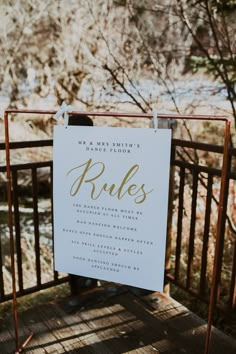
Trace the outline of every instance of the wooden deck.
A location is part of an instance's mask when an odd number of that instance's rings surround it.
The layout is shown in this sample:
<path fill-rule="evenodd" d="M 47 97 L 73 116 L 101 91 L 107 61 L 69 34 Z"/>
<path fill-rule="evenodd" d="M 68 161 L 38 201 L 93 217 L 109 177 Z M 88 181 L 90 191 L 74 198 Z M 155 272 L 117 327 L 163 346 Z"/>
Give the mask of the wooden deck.
<path fill-rule="evenodd" d="M 19 313 L 19 328 L 20 340 L 22 344 L 29 334 L 33 332 L 33 336 L 23 352 L 28 353 L 97 353 L 101 354 L 124 353 L 135 353 L 196 354 L 204 353 L 204 346 L 206 325 L 203 321 L 180 304 L 172 299 L 162 294 L 156 293 L 141 296 L 127 287 L 109 286 L 105 288 L 99 288 L 81 296 L 76 306 L 69 306 L 68 298 L 60 300 L 53 300 L 44 304 L 38 305 Z M 0 354 L 14 353 L 15 349 L 14 330 L 12 315 L 8 315 L 0 323 Z M 210 354 L 236 354 L 236 342 L 217 330 L 213 329 Z"/>

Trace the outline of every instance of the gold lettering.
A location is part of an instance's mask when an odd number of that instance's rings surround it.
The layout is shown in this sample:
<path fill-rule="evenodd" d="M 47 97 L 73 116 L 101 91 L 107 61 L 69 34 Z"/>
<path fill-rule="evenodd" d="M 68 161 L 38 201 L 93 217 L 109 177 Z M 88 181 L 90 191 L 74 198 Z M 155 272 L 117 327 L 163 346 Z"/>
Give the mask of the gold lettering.
<path fill-rule="evenodd" d="M 144 202 L 146 199 L 148 194 L 150 194 L 153 190 L 153 189 L 148 192 L 147 193 L 144 189 L 145 185 L 143 183 L 139 190 L 140 191 L 144 192 L 143 193 L 139 195 L 135 198 L 135 202 L 136 204 L 140 204 Z"/>
<path fill-rule="evenodd" d="M 109 193 L 111 196 L 115 196 L 117 192 L 116 192 L 112 195 L 112 193 L 116 186 L 117 185 L 113 184 L 109 187 L 107 183 L 105 183 L 96 197 L 92 196 L 94 195 L 91 196 L 93 200 L 95 200 L 99 198 L 103 191 L 109 192 Z"/>
<path fill-rule="evenodd" d="M 95 183 L 94 185 L 93 181 L 100 177 L 103 173 L 105 169 L 105 165 L 101 162 L 97 162 L 91 165 L 92 161 L 92 158 L 85 163 L 74 168 L 70 170 L 67 174 L 68 175 L 73 171 L 79 169 L 84 166 L 85 166 L 85 168 L 83 172 L 73 183 L 70 189 L 70 194 L 71 196 L 75 196 L 78 192 L 79 191 L 82 184 L 83 183 L 91 183 L 92 185 L 91 197 L 92 197 L 95 191 Z M 90 169 L 91 170 L 95 165 L 101 165 L 101 171 L 94 177 L 90 179 L 85 180 L 86 175 Z"/>
<path fill-rule="evenodd" d="M 111 197 L 117 197 L 120 201 L 126 194 L 132 197 L 136 196 L 134 200 L 135 204 L 142 204 L 146 199 L 148 194 L 150 194 L 153 190 L 147 192 L 145 189 L 145 184 L 142 184 L 140 188 L 135 183 L 129 184 L 129 183 L 139 171 L 139 165 L 137 164 L 133 165 L 128 171 L 125 175 L 118 187 L 114 183 L 110 185 L 108 183 L 104 183 L 102 187 L 98 189 L 96 182 L 103 174 L 105 170 L 105 164 L 102 162 L 98 162 L 92 163 L 92 159 L 89 159 L 88 161 L 80 165 L 75 167 L 68 171 L 67 176 L 73 172 L 79 172 L 81 173 L 73 182 L 70 188 L 70 195 L 75 196 L 80 190 L 83 184 L 91 183 L 91 189 L 90 193 L 91 199 L 96 200 L 100 197 L 103 192 L 108 192 Z"/>
<path fill-rule="evenodd" d="M 121 183 L 121 184 L 118 190 L 118 199 L 122 199 L 123 197 L 127 192 L 127 189 L 122 195 L 122 192 L 124 187 L 137 172 L 139 168 L 140 167 L 136 164 L 137 165 L 132 166 L 128 172 L 126 174 L 124 178 Z"/>

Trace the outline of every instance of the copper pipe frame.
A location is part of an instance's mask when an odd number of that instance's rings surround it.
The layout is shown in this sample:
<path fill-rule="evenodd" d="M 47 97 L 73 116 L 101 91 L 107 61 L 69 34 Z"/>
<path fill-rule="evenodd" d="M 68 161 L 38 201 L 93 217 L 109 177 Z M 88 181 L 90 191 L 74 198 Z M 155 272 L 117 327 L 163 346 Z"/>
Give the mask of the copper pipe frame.
<path fill-rule="evenodd" d="M 8 210 L 8 222 L 9 226 L 10 248 L 11 268 L 12 276 L 12 280 L 13 302 L 13 310 L 15 329 L 15 340 L 16 352 L 19 352 L 18 326 L 18 324 L 17 303 L 16 294 L 16 277 L 15 273 L 14 254 L 14 248 L 13 225 L 12 205 L 11 186 L 11 181 L 10 160 L 9 137 L 8 114 L 7 112 L 4 112 L 5 135 L 6 162 L 7 182 L 7 188 Z"/>
<path fill-rule="evenodd" d="M 14 323 L 15 337 L 15 342 L 16 354 L 21 352 L 25 347 L 32 337 L 33 333 L 29 335 L 22 345 L 19 344 L 19 333 L 18 316 L 17 305 L 16 282 L 15 259 L 14 241 L 13 230 L 13 215 L 12 210 L 13 202 L 12 204 L 11 185 L 11 170 L 10 159 L 9 136 L 8 113 L 6 110 L 4 113 L 5 138 L 6 162 L 7 184 L 7 188 L 8 210 L 8 223 L 9 227 L 10 247 L 11 268 L 12 276 L 13 308 Z"/>
<path fill-rule="evenodd" d="M 224 239 L 224 234 L 221 234 L 221 228 L 223 220 L 223 212 L 224 196 L 226 192 L 226 188 L 228 168 L 229 155 L 230 133 L 230 123 L 227 119 L 225 122 L 224 147 L 222 168 L 221 181 L 220 196 L 218 208 L 218 214 L 216 236 L 216 240 L 214 258 L 212 281 L 209 306 L 208 315 L 207 333 L 206 337 L 205 348 L 205 353 L 203 354 L 208 354 L 210 345 L 211 331 L 212 319 L 217 299 L 220 264 L 221 266 L 220 252 Z"/>
<path fill-rule="evenodd" d="M 204 354 L 209 354 L 211 334 L 212 320 L 217 298 L 218 282 L 218 278 L 217 274 L 220 267 L 220 249 L 224 236 L 220 233 L 223 219 L 223 205 L 224 195 L 226 191 L 226 182 L 227 178 L 229 149 L 230 135 L 230 121 L 224 116 L 192 115 L 158 114 L 158 118 L 161 119 L 191 120 L 210 121 L 220 121 L 225 123 L 223 160 L 221 178 L 220 197 L 218 211 L 218 216 L 216 236 L 216 241 L 214 257 L 214 262 L 212 278 L 212 282 L 209 307 Z M 29 114 L 46 114 L 53 115 L 58 112 L 54 110 L 25 110 L 9 109 L 4 112 L 5 134 L 6 157 L 7 179 L 9 218 L 10 242 L 10 247 L 12 275 L 13 299 L 14 319 L 15 329 L 16 353 L 19 353 L 27 344 L 33 335 L 31 334 L 21 347 L 19 347 L 18 330 L 18 325 L 17 304 L 15 271 L 14 254 L 13 223 L 12 209 L 11 188 L 10 158 L 9 139 L 8 116 L 9 113 L 16 114 L 22 113 Z M 141 118 L 152 119 L 153 115 L 149 114 L 120 113 L 118 112 L 95 112 L 73 111 L 70 115 L 83 115 L 85 114 L 91 116 L 110 117 Z"/>

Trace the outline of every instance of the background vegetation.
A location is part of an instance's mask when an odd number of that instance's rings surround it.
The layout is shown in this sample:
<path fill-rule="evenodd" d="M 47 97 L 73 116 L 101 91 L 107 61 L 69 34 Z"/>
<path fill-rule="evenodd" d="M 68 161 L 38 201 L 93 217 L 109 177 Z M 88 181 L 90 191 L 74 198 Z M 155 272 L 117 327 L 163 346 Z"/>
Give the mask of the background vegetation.
<path fill-rule="evenodd" d="M 0 72 L 0 102 L 1 118 L 4 108 L 56 109 L 64 101 L 79 110 L 102 110 L 150 112 L 155 108 L 160 112 L 172 112 L 184 114 L 216 114 L 225 115 L 232 121 L 231 144 L 235 145 L 236 111 L 236 0 L 63 0 L 2 0 L 0 4 L 0 47 L 1 51 Z M 28 117 L 24 120 L 13 117 L 11 123 L 11 135 L 14 140 L 27 140 L 36 137 L 43 139 L 52 135 L 52 124 L 48 118 Z M 221 127 L 207 123 L 195 126 L 184 121 L 174 132 L 179 137 L 221 144 L 223 135 Z M 193 162 L 219 167 L 220 161 L 210 158 L 206 155 L 198 156 L 193 152 L 189 159 Z M 235 229 L 235 182 L 230 187 L 229 219 Z M 231 229 L 227 241 L 227 259 L 231 259 L 236 235 Z M 42 149 L 36 154 L 28 152 L 26 159 L 48 159 L 49 152 Z M 128 120 L 108 121 L 108 125 L 131 125 L 140 123 Z M 184 228 L 189 222 L 191 205 L 186 205 L 184 217 Z M 205 202 L 206 189 L 201 185 L 199 202 Z M 191 197 L 191 181 L 186 185 L 185 200 Z M 23 155 L 16 152 L 12 159 L 23 161 Z M 3 138 L 3 122 L 0 118 L 0 142 Z M 213 218 L 211 227 L 213 236 L 217 220 Z M 177 207 L 174 203 L 173 221 L 176 221 Z M 199 209 L 198 223 L 203 217 L 203 211 Z M 27 245 L 27 254 L 34 250 L 32 245 Z M 0 163 L 4 163 L 5 156 L 0 154 Z M 216 195 L 219 190 L 219 183 L 215 183 Z M 189 158 L 189 155 L 182 152 L 183 157 Z M 212 213 L 216 216 L 216 204 Z M 97 119 L 95 124 L 104 124 Z M 179 178 L 177 173 L 175 179 Z"/>
<path fill-rule="evenodd" d="M 0 93 L 2 110 L 8 106 L 15 108 L 56 108 L 64 100 L 80 110 L 130 110 L 150 112 L 154 107 L 163 112 L 217 114 L 225 114 L 232 119 L 235 129 L 236 117 L 235 98 L 236 62 L 235 16 L 236 0 L 160 0 L 156 1 L 144 0 L 68 0 L 46 1 L 36 0 L 3 0 L 0 5 L 1 16 L 0 33 L 1 62 L 0 67 Z M 235 134 L 232 129 L 232 142 Z"/>

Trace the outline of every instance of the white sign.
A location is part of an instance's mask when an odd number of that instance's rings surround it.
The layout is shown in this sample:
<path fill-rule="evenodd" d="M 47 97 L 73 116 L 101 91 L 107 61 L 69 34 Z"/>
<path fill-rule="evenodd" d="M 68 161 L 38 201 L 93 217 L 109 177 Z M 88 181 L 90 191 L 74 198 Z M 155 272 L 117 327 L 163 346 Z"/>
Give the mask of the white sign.
<path fill-rule="evenodd" d="M 163 291 L 167 218 L 171 136 L 171 130 L 166 129 L 118 128 L 71 126 L 56 126 L 54 132 L 54 178 L 53 182 L 54 198 L 54 236 L 55 270 L 130 285 L 151 290 Z"/>

